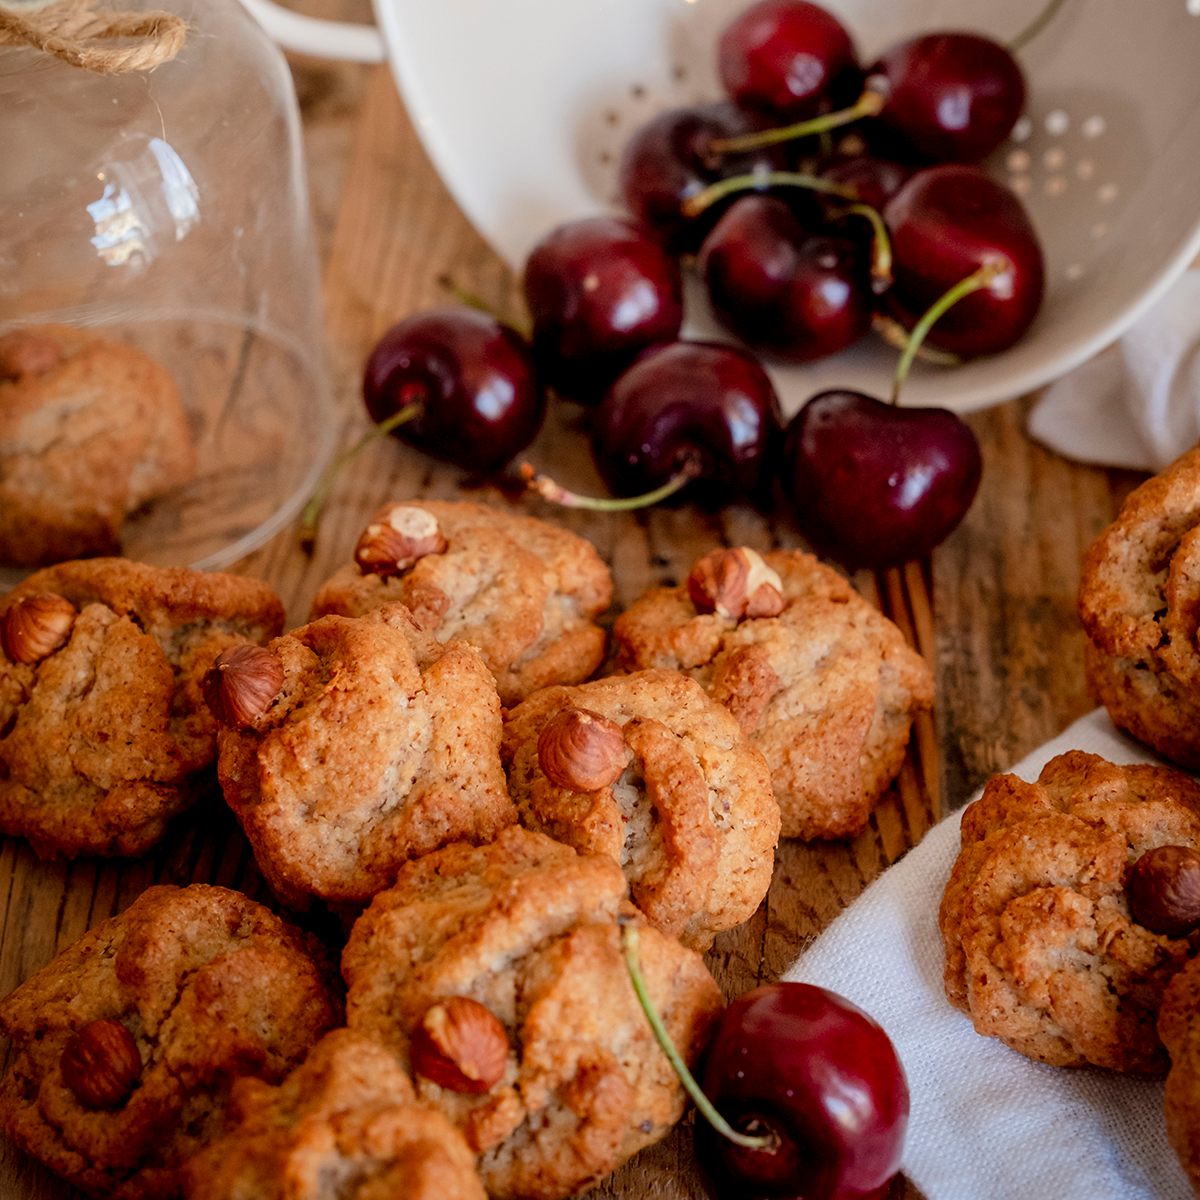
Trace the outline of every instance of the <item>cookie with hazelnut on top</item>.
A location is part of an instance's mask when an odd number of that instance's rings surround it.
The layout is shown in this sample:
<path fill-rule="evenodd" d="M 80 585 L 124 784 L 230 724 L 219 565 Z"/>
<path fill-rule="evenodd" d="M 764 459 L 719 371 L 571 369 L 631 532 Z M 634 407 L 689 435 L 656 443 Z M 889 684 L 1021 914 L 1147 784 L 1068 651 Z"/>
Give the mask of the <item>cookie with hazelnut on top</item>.
<path fill-rule="evenodd" d="M 284 606 L 267 583 L 238 576 L 150 566 L 112 557 L 61 563 L 31 575 L 0 602 L 0 833 L 26 837 L 41 857 L 66 858 L 81 855 L 138 855 L 165 835 L 167 821 L 211 789 L 211 768 L 216 756 L 217 723 L 204 701 L 200 683 L 219 654 L 235 647 L 262 644 L 281 631 L 284 621 Z"/>
<path fill-rule="evenodd" d="M 605 855 L 624 869 L 633 901 L 653 926 L 695 950 L 707 950 L 718 932 L 739 925 L 753 914 L 770 886 L 780 822 L 766 761 L 749 743 L 730 711 L 707 695 L 699 683 L 674 670 L 649 670 L 604 678 L 577 686 L 542 689 L 505 714 L 502 754 L 512 796 L 524 824 L 589 854 Z"/>
<path fill-rule="evenodd" d="M 266 647 L 242 648 L 217 660 L 203 682 L 209 706 L 220 721 L 218 775 L 224 795 L 251 844 L 259 868 L 281 902 L 296 911 L 308 908 L 315 898 L 334 905 L 360 908 L 377 892 L 390 885 L 403 862 L 453 841 L 486 842 L 517 818 L 500 765 L 501 710 L 494 680 L 475 648 L 456 638 L 444 644 L 420 630 L 405 605 L 391 602 L 360 617 L 325 616 L 274 640 Z"/>
<path fill-rule="evenodd" d="M 978 1033 L 996 1037 L 1032 1059 L 1058 1066 L 1092 1065 L 1143 1075 L 1162 1075 L 1169 1060 L 1156 1028 L 1165 991 L 1175 974 L 1200 950 L 1200 786 L 1179 771 L 1150 765 L 1117 765 L 1091 754 L 1073 750 L 1050 761 L 1032 784 L 1012 774 L 994 777 L 962 816 L 961 845 L 938 915 L 945 946 L 944 988 L 950 1002 L 970 1016 Z"/>
<path fill-rule="evenodd" d="M 588 678 L 605 659 L 606 635 L 593 619 L 607 608 L 612 598 L 612 576 L 592 545 L 577 535 L 541 520 L 474 503 L 414 500 L 382 507 L 365 528 L 355 548 L 354 562 L 342 568 L 317 591 L 309 619 L 330 614 L 361 616 L 383 603 L 402 602 L 410 608 L 420 628 L 443 642 L 458 637 L 475 646 L 494 675 L 503 705 L 511 706 L 542 686 L 576 683 Z"/>
<path fill-rule="evenodd" d="M 933 673 L 896 626 L 859 595 L 841 575 L 804 551 L 777 551 L 761 555 L 749 547 L 713 550 L 694 565 L 684 585 L 650 589 L 616 620 L 617 667 L 631 671 L 665 667 L 686 673 L 734 715 L 752 745 L 766 757 L 785 835 L 807 839 L 851 837 L 865 826 L 872 810 L 901 768 L 914 716 L 933 702 Z"/>
<path fill-rule="evenodd" d="M 662 1139 L 685 1112 L 685 1093 L 642 1013 L 623 958 L 619 919 L 643 922 L 626 904 L 627 885 L 619 866 L 606 856 L 584 856 L 546 836 L 513 826 L 488 846 L 451 845 L 403 866 L 393 887 L 377 895 L 352 929 L 342 960 L 349 1028 L 387 1046 L 410 1069 L 420 1102 L 448 1117 L 476 1154 L 483 1185 L 492 1200 L 560 1200 L 593 1185 L 639 1150 Z M 648 991 L 683 1059 L 694 1064 L 708 1043 L 724 1002 L 700 955 L 652 928 L 640 928 L 641 954 Z"/>

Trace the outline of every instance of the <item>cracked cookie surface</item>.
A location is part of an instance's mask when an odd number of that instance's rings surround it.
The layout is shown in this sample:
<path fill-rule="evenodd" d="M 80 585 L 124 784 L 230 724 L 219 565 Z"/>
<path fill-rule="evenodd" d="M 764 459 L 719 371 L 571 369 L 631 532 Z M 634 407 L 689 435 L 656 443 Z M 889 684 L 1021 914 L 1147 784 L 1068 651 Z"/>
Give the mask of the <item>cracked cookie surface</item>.
<path fill-rule="evenodd" d="M 193 803 L 208 784 L 206 773 L 216 756 L 216 723 L 201 695 L 201 680 L 219 653 L 241 642 L 263 643 L 282 629 L 283 604 L 265 583 L 241 577 L 176 568 L 154 568 L 126 560 L 101 558 L 59 564 L 31 575 L 0 602 L 0 627 L 7 628 L 10 612 L 31 597 L 51 595 L 67 603 L 69 628 L 61 645 L 31 663 L 14 658 L 7 636 L 0 651 L 0 831 L 27 838 L 39 856 L 60 858 L 86 854 L 140 855 L 164 835 L 167 820 Z"/>
<path fill-rule="evenodd" d="M 472 1096 L 416 1076 L 420 1100 L 448 1116 L 479 1155 L 478 1170 L 493 1200 L 559 1200 L 598 1181 L 643 1147 L 659 1140 L 684 1113 L 684 1095 L 638 1004 L 622 958 L 617 920 L 626 890 L 625 878 L 611 858 L 585 857 L 543 835 L 512 827 L 488 847 L 450 846 L 404 866 L 395 887 L 377 896 L 353 928 L 343 958 L 349 1027 L 378 1039 L 408 1063 L 411 1034 L 432 1005 L 455 995 L 483 1004 L 503 1025 L 509 1042 L 504 1074 L 488 1091 Z M 675 1043 L 689 1064 L 703 1051 L 723 1001 L 700 956 L 647 926 L 641 930 L 641 957 L 650 992 Z"/>
<path fill-rule="evenodd" d="M 43 325 L 17 329 L 0 339 L 0 561 L 31 566 L 89 555 L 120 553 L 119 529 L 125 514 L 191 477 L 196 463 L 187 422 L 173 379 L 159 363 L 134 348 L 64 325 Z"/>
<path fill-rule="evenodd" d="M 1129 494 L 1118 517 L 1089 548 L 1082 564 L 1078 603 L 1080 617 L 1089 640 L 1084 656 L 1089 691 L 1107 708 L 1114 722 L 1176 763 L 1192 769 L 1200 767 L 1200 647 L 1196 638 L 1200 624 L 1200 446 L 1194 448 Z"/>
<path fill-rule="evenodd" d="M 625 669 L 672 668 L 689 674 L 735 715 L 754 747 L 766 757 L 782 819 L 781 835 L 808 839 L 849 837 L 863 829 L 875 804 L 901 769 L 914 716 L 933 702 L 933 676 L 922 658 L 908 647 L 898 628 L 857 594 L 846 580 L 808 553 L 779 550 L 761 558 L 780 578 L 784 606 L 777 616 L 736 620 L 716 612 L 699 612 L 686 586 L 651 589 L 615 621 L 619 666 Z"/>
<path fill-rule="evenodd" d="M 547 522 L 472 503 L 417 500 L 386 506 L 373 520 L 379 523 L 391 509 L 417 510 L 434 518 L 445 542 L 444 550 L 424 554 L 394 573 L 368 571 L 355 564 L 342 568 L 318 590 L 310 616 L 333 614 L 360 616 L 382 603 L 397 601 L 409 606 L 421 627 L 441 641 L 459 637 L 477 648 L 495 677 L 503 705 L 515 704 L 539 687 L 585 680 L 603 661 L 607 636 L 593 621 L 611 602 L 612 584 L 607 568 L 588 541 Z"/>
<path fill-rule="evenodd" d="M 13 1064 L 0 1089 L 0 1125 L 18 1145 L 90 1195 L 127 1200 L 155 1200 L 179 1195 L 183 1160 L 226 1128 L 230 1086 L 242 1075 L 277 1081 L 302 1059 L 312 1044 L 342 1018 L 335 979 L 313 942 L 240 893 L 208 885 L 162 886 L 150 887 L 126 911 L 94 928 L 0 1003 L 0 1026 L 13 1041 Z M 96 1020 L 116 1020 L 130 1034 L 142 1067 L 126 1099 L 110 1109 L 91 1107 L 74 1091 L 62 1060 L 70 1039 Z"/>
<path fill-rule="evenodd" d="M 361 904 L 392 883 L 404 861 L 456 840 L 485 842 L 516 819 L 499 760 L 500 708 L 495 683 L 476 650 L 461 640 L 442 644 L 416 627 L 406 606 L 390 603 L 356 619 L 329 615 L 273 641 L 268 648 L 283 666 L 283 684 L 275 699 L 250 727 L 221 730 L 218 772 L 224 794 L 251 843 L 260 869 L 280 900 L 294 909 L 307 907 L 314 896 L 336 904 Z"/>
<path fill-rule="evenodd" d="M 1120 766 L 1075 750 L 1050 761 L 1032 785 L 1013 775 L 996 776 L 963 815 L 961 847 L 938 914 L 946 951 L 944 982 L 948 1000 L 971 1016 L 976 1029 L 1037 1060 L 1060 1066 L 1093 1065 L 1148 1075 L 1163 1073 L 1168 1061 L 1154 1028 L 1165 986 L 1200 945 L 1200 933 L 1174 939 L 1141 926 L 1131 915 L 1124 887 L 1131 867 L 1145 851 L 1164 844 L 1200 848 L 1200 787 L 1179 772 L 1156 766 Z"/>
<path fill-rule="evenodd" d="M 474 1155 L 447 1118 L 418 1104 L 412 1084 L 393 1054 L 377 1042 L 344 1028 L 326 1034 L 297 1069 L 277 1086 L 250 1077 L 235 1082 L 231 1106 L 236 1123 L 227 1135 L 188 1161 L 185 1192 L 189 1200 L 234 1200 L 250 1196 L 261 1200 L 487 1200 L 474 1166 Z"/>
<path fill-rule="evenodd" d="M 604 854 L 623 867 L 634 902 L 653 925 L 693 949 L 707 950 L 717 932 L 740 924 L 755 911 L 770 885 L 780 821 L 767 766 L 760 753 L 749 745 L 735 719 L 693 680 L 676 671 L 654 670 L 540 691 L 506 714 L 502 750 L 511 794 L 526 826 L 561 840 L 585 854 Z M 567 709 L 582 709 L 612 721 L 622 730 L 621 773 L 612 783 L 590 791 L 555 784 L 540 764 L 539 741 L 548 724 Z"/>

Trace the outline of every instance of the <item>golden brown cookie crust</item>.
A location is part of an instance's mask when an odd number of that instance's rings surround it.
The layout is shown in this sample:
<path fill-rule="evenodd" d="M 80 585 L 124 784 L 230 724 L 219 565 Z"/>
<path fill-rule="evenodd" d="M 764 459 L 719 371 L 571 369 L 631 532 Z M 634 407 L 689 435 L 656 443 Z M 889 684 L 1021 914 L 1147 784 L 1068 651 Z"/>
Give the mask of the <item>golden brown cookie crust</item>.
<path fill-rule="evenodd" d="M 283 665 L 285 682 L 275 700 L 250 728 L 221 730 L 218 771 L 224 793 L 252 844 L 259 867 L 281 901 L 294 908 L 306 907 L 314 896 L 338 904 L 360 904 L 391 884 L 404 861 L 455 840 L 487 842 L 516 818 L 499 761 L 500 707 L 494 682 L 477 652 L 461 640 L 442 645 L 416 628 L 405 606 L 391 603 L 361 618 L 325 617 L 272 642 L 269 648 Z"/>
<path fill-rule="evenodd" d="M 1168 1064 L 1154 1026 L 1167 981 L 1200 945 L 1200 935 L 1172 939 L 1147 929 L 1131 917 L 1124 887 L 1130 867 L 1147 849 L 1172 843 L 1200 849 L 1200 787 L 1176 770 L 1150 766 L 1116 766 L 1094 755 L 1073 751 L 1051 760 L 1033 785 L 1011 775 L 995 777 L 963 815 L 961 849 L 943 897 L 939 918 L 946 949 L 945 986 L 948 999 L 971 1016 L 976 1029 L 1039 1061 L 1064 1066 L 1090 1064 L 1145 1075 L 1161 1074 Z"/>
<path fill-rule="evenodd" d="M 216 724 L 201 696 L 200 681 L 217 655 L 234 644 L 265 641 L 282 630 L 283 604 L 264 582 L 234 576 L 146 566 L 116 558 L 62 563 L 29 576 L 0 603 L 0 628 L 13 607 L 43 592 L 68 600 L 77 610 L 67 643 L 34 663 L 18 662 L 0 647 L 0 831 L 27 838 L 42 857 L 142 853 L 163 835 L 167 820 L 193 803 L 209 783 L 205 774 L 216 756 Z"/>
<path fill-rule="evenodd" d="M 126 513 L 188 479 L 196 467 L 187 421 L 174 382 L 162 366 L 136 349 L 67 326 L 45 325 L 16 330 L 0 339 L 0 360 L 24 358 L 15 342 L 34 338 L 53 347 L 59 359 L 39 362 L 40 370 L 0 372 L 0 561 L 32 566 L 94 554 L 118 553 L 120 525 Z"/>
<path fill-rule="evenodd" d="M 299 1067 L 278 1087 L 250 1077 L 235 1082 L 232 1107 L 238 1122 L 227 1135 L 188 1161 L 185 1192 L 190 1200 L 228 1200 L 251 1195 L 257 1200 L 420 1200 L 487 1200 L 474 1166 L 474 1155 L 456 1129 L 440 1114 L 418 1105 L 412 1084 L 395 1057 L 381 1045 L 348 1029 L 337 1029 L 322 1038 Z"/>
<path fill-rule="evenodd" d="M 1200 619 L 1200 445 L 1130 493 L 1118 517 L 1090 547 L 1083 561 L 1078 601 L 1080 617 L 1090 641 L 1086 660 L 1089 688 L 1116 723 L 1182 766 L 1200 767 L 1200 730 L 1193 717 L 1200 704 L 1200 650 L 1196 641 Z"/>
<path fill-rule="evenodd" d="M 240 893 L 213 886 L 150 887 L 123 913 L 97 926 L 0 1003 L 0 1026 L 14 1042 L 14 1062 L 0 1090 L 0 1124 L 16 1144 L 92 1195 L 137 1200 L 178 1196 L 182 1160 L 225 1128 L 230 1085 L 242 1075 L 277 1081 L 301 1060 L 311 1045 L 342 1018 L 335 981 L 316 944 Z M 112 1110 L 87 1107 L 64 1081 L 60 1060 L 68 1040 L 92 1021 L 115 1018 L 132 1035 L 143 1064 L 136 1086 L 124 1102 Z"/>
<path fill-rule="evenodd" d="M 341 569 L 317 591 L 310 618 L 328 614 L 360 616 L 382 603 L 402 602 L 412 610 L 422 628 L 444 641 L 459 637 L 477 648 L 495 676 L 503 705 L 510 706 L 540 687 L 585 680 L 603 661 L 607 637 L 592 619 L 611 603 L 612 587 L 610 573 L 590 543 L 568 531 L 539 520 L 472 503 L 414 500 L 403 504 L 433 515 L 448 545 L 444 552 L 424 555 L 408 570 L 386 577 L 364 572 L 354 563 Z"/>
<path fill-rule="evenodd" d="M 677 671 L 654 670 L 540 691 L 506 714 L 502 750 L 511 794 L 525 825 L 572 845 L 582 853 L 607 855 L 624 869 L 634 901 L 654 926 L 692 949 L 707 950 L 717 932 L 740 924 L 756 910 L 770 885 L 780 820 L 765 761 L 747 742 L 729 711 L 706 696 L 699 684 Z M 574 707 L 600 714 L 623 729 L 626 768 L 613 784 L 588 792 L 555 785 L 539 763 L 538 744 L 543 729 L 557 714 Z"/>
<path fill-rule="evenodd" d="M 546 837 L 513 826 L 488 847 L 451 846 L 406 865 L 393 888 L 378 895 L 355 925 L 342 958 L 348 988 L 348 1025 L 381 1041 L 407 1061 L 410 1034 L 433 1002 L 464 995 L 488 1007 L 508 1033 L 509 1051 L 505 1075 L 487 1093 L 473 1096 L 454 1092 L 417 1076 L 420 1099 L 445 1114 L 479 1152 L 479 1171 L 493 1200 L 559 1200 L 598 1181 L 639 1149 L 660 1139 L 684 1112 L 684 1096 L 639 1007 L 621 957 L 617 919 L 626 885 L 619 867 L 606 857 L 584 857 Z M 702 1052 L 723 1001 L 700 956 L 650 928 L 642 928 L 642 959 L 652 997 L 680 1051 L 690 1063 Z"/>
<path fill-rule="evenodd" d="M 914 715 L 933 703 L 933 677 L 923 659 L 907 646 L 899 629 L 853 590 L 845 579 L 811 555 L 797 551 L 779 551 L 762 556 L 781 579 L 785 605 L 779 616 L 736 621 L 697 611 L 686 586 L 652 589 L 617 619 L 618 665 L 626 669 L 671 668 L 687 672 L 731 711 L 768 762 L 782 817 L 782 835 L 809 839 L 852 836 L 866 826 L 870 812 L 901 768 Z"/>
<path fill-rule="evenodd" d="M 1200 1020 L 1200 959 L 1191 959 L 1173 978 L 1165 990 L 1158 1020 L 1158 1033 L 1170 1057 L 1170 1068 L 1165 1087 L 1164 1112 L 1169 1140 L 1196 1194 L 1200 1196 Z"/>

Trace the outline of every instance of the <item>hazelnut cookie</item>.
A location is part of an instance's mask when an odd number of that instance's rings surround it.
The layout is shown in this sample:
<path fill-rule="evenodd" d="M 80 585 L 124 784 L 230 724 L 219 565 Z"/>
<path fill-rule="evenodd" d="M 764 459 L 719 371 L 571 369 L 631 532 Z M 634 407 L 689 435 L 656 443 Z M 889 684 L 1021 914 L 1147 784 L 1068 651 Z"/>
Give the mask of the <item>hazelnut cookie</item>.
<path fill-rule="evenodd" d="M 42 857 L 71 857 L 83 854 L 141 855 L 163 835 L 167 820 L 193 803 L 205 787 L 216 752 L 216 724 L 203 699 L 200 682 L 220 652 L 239 645 L 264 642 L 283 629 L 284 607 L 266 583 L 237 576 L 147 566 L 120 558 L 64 562 L 31 575 L 0 603 L 0 832 L 26 837 Z"/>
<path fill-rule="evenodd" d="M 782 817 L 782 835 L 807 839 L 848 837 L 860 831 L 902 765 L 914 715 L 933 703 L 933 676 L 923 659 L 907 645 L 899 629 L 855 592 L 844 578 L 808 553 L 779 550 L 762 556 L 745 547 L 714 551 L 697 562 L 684 586 L 651 589 L 616 620 L 619 669 L 673 668 L 691 676 L 733 713 L 753 746 L 765 756 Z"/>
<path fill-rule="evenodd" d="M 545 836 L 513 826 L 488 847 L 453 845 L 405 865 L 394 887 L 377 895 L 352 929 L 341 963 L 348 986 L 348 1026 L 389 1046 L 411 1069 L 421 1101 L 449 1117 L 479 1156 L 478 1171 L 492 1200 L 558 1200 L 592 1185 L 643 1147 L 659 1140 L 684 1113 L 685 1095 L 638 1005 L 622 955 L 618 922 L 626 887 L 621 869 L 608 857 L 585 857 Z M 649 927 L 641 930 L 641 958 L 650 993 L 679 1051 L 690 1064 L 702 1053 L 722 1006 L 721 994 L 699 955 Z"/>
<path fill-rule="evenodd" d="M 0 1003 L 0 1026 L 13 1043 L 12 1067 L 0 1088 L 0 1125 L 16 1144 L 91 1196 L 146 1200 L 179 1196 L 183 1160 L 227 1128 L 230 1087 L 239 1076 L 281 1080 L 342 1016 L 335 977 L 315 943 L 242 894 L 218 886 L 150 887 L 124 912 L 93 929 Z"/>
<path fill-rule="evenodd" d="M 1195 1194 L 1200 1197 L 1200 958 L 1193 958 L 1172 978 L 1164 993 L 1158 1019 L 1158 1033 L 1170 1057 L 1170 1068 L 1165 1085 L 1164 1108 L 1168 1137 Z"/>
<path fill-rule="evenodd" d="M 764 757 L 749 745 L 729 710 L 708 697 L 698 683 L 677 671 L 651 670 L 540 691 L 506 713 L 501 753 L 523 825 L 561 840 L 583 853 L 606 855 L 623 868 L 634 902 L 653 926 L 696 951 L 708 949 L 716 933 L 742 923 L 754 913 L 770 885 L 779 830 L 779 812 Z"/>
<path fill-rule="evenodd" d="M 1200 556 L 1200 449 L 1198 445 L 1129 494 L 1118 517 L 1089 548 L 1082 565 L 1078 609 L 1089 643 L 1084 656 L 1089 690 L 1108 710 L 1114 722 L 1173 761 L 1191 769 L 1200 768 Z"/>
<path fill-rule="evenodd" d="M 475 1157 L 460 1134 L 444 1116 L 418 1104 L 412 1084 L 393 1054 L 380 1044 L 344 1028 L 327 1034 L 283 1083 L 275 1086 L 254 1078 L 239 1079 L 233 1087 L 231 1108 L 237 1123 L 228 1134 L 190 1159 L 185 1168 L 185 1193 L 189 1200 L 344 1200 L 487 1200 L 474 1166 Z"/>
<path fill-rule="evenodd" d="M 1034 784 L 1009 774 L 995 777 L 962 816 L 961 847 L 940 907 L 939 920 L 946 951 L 944 982 L 948 1000 L 971 1016 L 978 1033 L 996 1037 L 1031 1058 L 1057 1066 L 1093 1065 L 1150 1076 L 1167 1070 L 1167 1056 L 1154 1029 L 1163 992 L 1172 975 L 1200 948 L 1200 933 L 1182 933 L 1164 919 L 1163 905 L 1139 895 L 1135 884 L 1164 846 L 1200 850 L 1200 786 L 1171 768 L 1142 765 L 1118 766 L 1094 755 L 1073 751 L 1049 761 Z"/>
<path fill-rule="evenodd" d="M 461 640 L 441 644 L 418 629 L 405 605 L 393 602 L 358 618 L 327 616 L 274 640 L 266 649 L 215 664 L 208 681 L 212 705 L 226 723 L 220 734 L 218 772 L 223 792 L 252 845 L 258 866 L 280 900 L 294 909 L 306 908 L 314 897 L 337 904 L 361 904 L 392 883 L 402 862 L 453 841 L 487 842 L 516 818 L 499 759 L 500 706 L 494 681 L 476 650 Z"/>
<path fill-rule="evenodd" d="M 459 637 L 477 648 L 496 679 L 502 703 L 509 707 L 540 687 L 584 681 L 604 661 L 606 633 L 592 621 L 611 602 L 612 584 L 608 569 L 588 541 L 546 522 L 472 503 L 416 500 L 385 506 L 365 529 L 355 550 L 355 563 L 341 569 L 316 593 L 311 618 L 332 613 L 358 617 L 384 602 L 399 601 L 410 607 L 420 627 L 442 641 Z"/>
<path fill-rule="evenodd" d="M 21 565 L 40 565 L 88 555 L 120 553 L 120 524 L 128 512 L 190 478 L 196 465 L 187 424 L 174 381 L 163 367 L 137 349 L 68 326 L 44 325 L 16 329 L 0 337 L 0 561 Z"/>

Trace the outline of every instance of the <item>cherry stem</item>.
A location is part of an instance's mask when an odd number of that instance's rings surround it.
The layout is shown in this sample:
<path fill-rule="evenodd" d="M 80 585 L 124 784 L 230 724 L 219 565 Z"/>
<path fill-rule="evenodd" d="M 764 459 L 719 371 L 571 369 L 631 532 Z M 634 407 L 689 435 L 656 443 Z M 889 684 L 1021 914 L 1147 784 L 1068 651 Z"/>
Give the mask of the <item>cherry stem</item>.
<path fill-rule="evenodd" d="M 682 215 L 689 218 L 697 216 L 715 203 L 729 195 L 748 190 L 760 190 L 770 186 L 796 186 L 837 196 L 844 200 L 854 203 L 859 201 L 859 196 L 851 186 L 840 184 L 806 173 L 770 171 L 732 176 L 716 182 L 683 202 L 681 206 Z"/>
<path fill-rule="evenodd" d="M 1040 15 L 1010 41 L 1006 47 L 1011 54 L 1015 54 L 1041 33 L 1044 28 L 1051 22 L 1066 0 L 1050 0 Z"/>
<path fill-rule="evenodd" d="M 638 496 L 621 498 L 598 498 L 579 495 L 564 488 L 548 476 L 537 474 L 531 463 L 523 462 L 519 469 L 528 489 L 536 492 L 546 500 L 564 507 L 611 512 L 633 510 L 651 506 L 674 494 L 700 475 L 702 468 L 698 456 L 690 455 L 685 460 L 680 470 L 665 483 L 658 488 Z"/>
<path fill-rule="evenodd" d="M 863 217 L 870 222 L 873 230 L 870 272 L 872 293 L 880 295 L 889 289 L 893 281 L 891 241 L 883 217 L 875 208 L 864 203 L 853 203 L 834 215 L 856 214 Z"/>
<path fill-rule="evenodd" d="M 710 144 L 710 149 L 718 154 L 743 152 L 824 132 L 879 113 L 884 105 L 884 95 L 869 87 L 853 105 L 848 108 L 789 125 L 726 138 L 714 139 Z"/>
<path fill-rule="evenodd" d="M 335 458 L 322 474 L 300 517 L 298 537 L 301 548 L 310 555 L 315 545 L 319 517 L 331 487 L 340 470 L 369 444 L 416 417 L 423 410 L 424 400 L 416 400 L 402 407 L 383 421 L 373 426 L 350 447 Z"/>
<path fill-rule="evenodd" d="M 904 350 L 909 342 L 909 331 L 895 319 L 882 313 L 877 312 L 872 315 L 872 328 L 887 344 L 899 350 Z M 942 366 L 960 366 L 963 360 L 959 355 L 927 346 L 922 345 L 916 350 L 915 358 Z"/>
<path fill-rule="evenodd" d="M 631 982 L 642 1009 L 658 1043 L 678 1077 L 684 1089 L 695 1104 L 698 1110 L 716 1131 L 736 1144 L 748 1149 L 774 1153 L 778 1145 L 778 1139 L 773 1135 L 748 1135 L 734 1129 L 715 1107 L 702 1090 L 674 1045 L 650 996 L 640 964 L 639 935 L 635 917 L 623 915 L 619 919 L 622 949 Z"/>
<path fill-rule="evenodd" d="M 954 285 L 927 309 L 911 332 L 906 346 L 897 366 L 893 380 L 891 403 L 896 405 L 913 359 L 929 331 L 938 319 L 951 307 L 965 296 L 988 287 L 1004 274 L 1013 272 L 1012 264 L 1006 259 L 996 259 L 986 262 L 974 272 Z"/>

